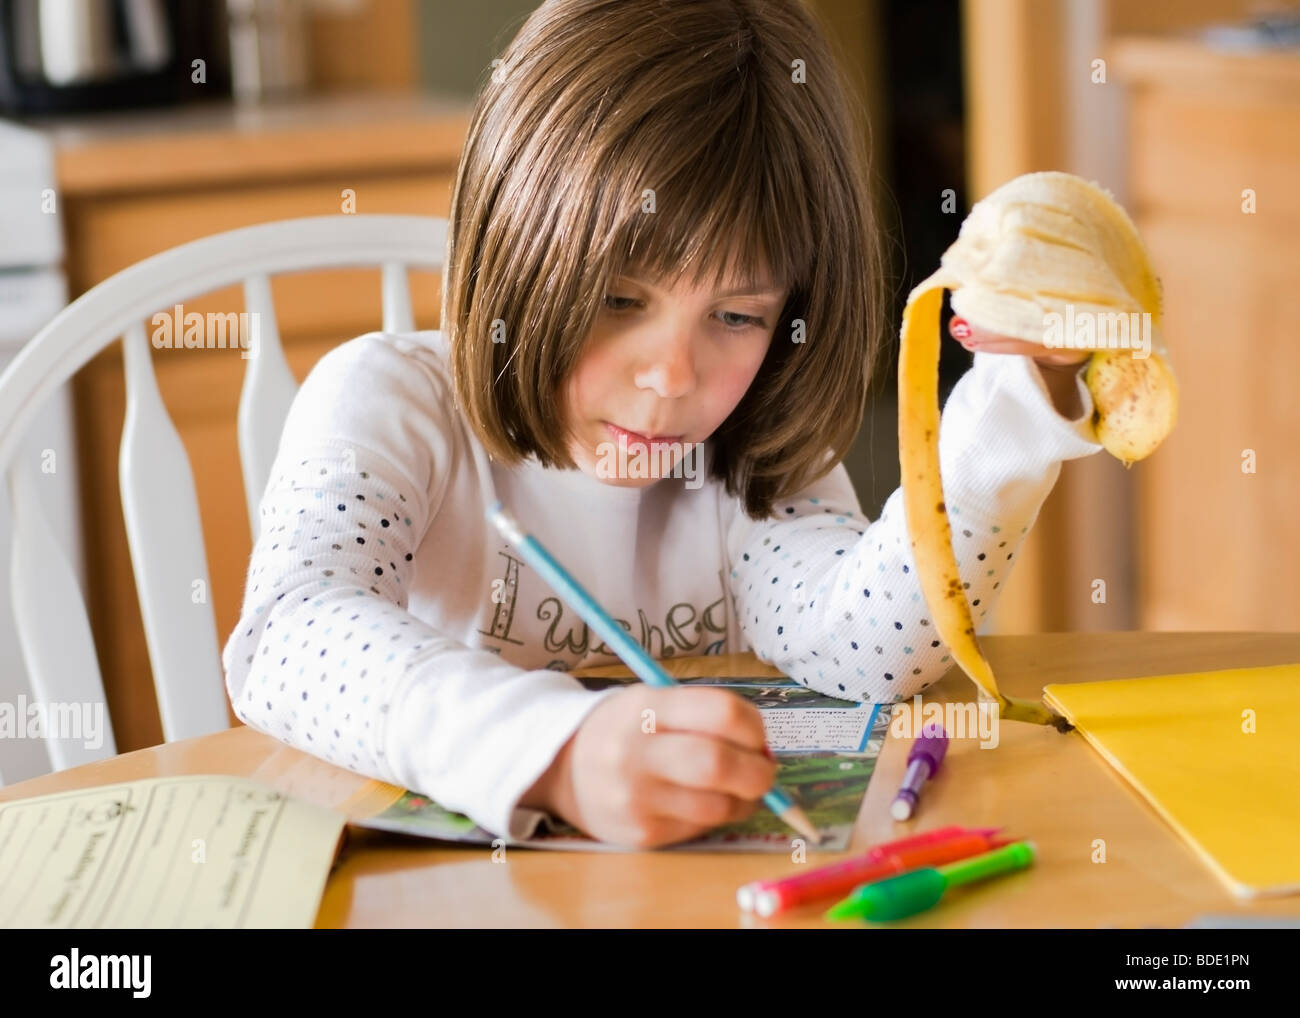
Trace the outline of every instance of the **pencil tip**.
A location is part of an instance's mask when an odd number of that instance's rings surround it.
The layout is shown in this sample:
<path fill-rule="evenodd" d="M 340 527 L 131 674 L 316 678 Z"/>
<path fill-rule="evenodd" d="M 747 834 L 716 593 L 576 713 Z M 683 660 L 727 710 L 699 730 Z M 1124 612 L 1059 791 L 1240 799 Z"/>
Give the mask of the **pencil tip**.
<path fill-rule="evenodd" d="M 782 815 L 783 819 L 794 829 L 815 845 L 820 845 L 824 839 L 821 833 L 814 827 L 800 807 L 792 804 Z"/>

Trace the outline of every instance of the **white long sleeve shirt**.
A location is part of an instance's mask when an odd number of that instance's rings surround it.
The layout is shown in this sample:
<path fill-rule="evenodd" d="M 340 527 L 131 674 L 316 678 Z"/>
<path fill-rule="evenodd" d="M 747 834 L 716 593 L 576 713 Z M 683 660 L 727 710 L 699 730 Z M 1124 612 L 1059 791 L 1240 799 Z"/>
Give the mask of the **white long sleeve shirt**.
<path fill-rule="evenodd" d="M 751 650 L 796 680 L 831 696 L 877 702 L 904 700 L 941 677 L 951 665 L 920 594 L 898 489 L 875 522 L 866 520 L 843 464 L 756 523 L 716 481 L 668 477 L 641 489 L 612 487 L 577 470 L 546 469 L 532 459 L 513 469 L 491 461 L 454 404 L 446 342 L 439 332 L 363 335 L 332 350 L 310 371 L 292 404 L 260 509 L 261 531 L 253 548 L 240 621 L 224 645 L 223 664 L 234 711 L 245 723 L 342 767 L 418 791 L 497 834 L 526 839 L 545 814 L 517 804 L 598 701 L 616 690 L 589 691 L 566 671 L 619 660 L 486 521 L 485 508 L 499 498 L 655 658 Z M 939 453 L 960 569 L 978 623 L 994 602 L 1022 541 L 1059 474 L 1060 462 L 1096 452 L 1090 394 L 1078 378 L 1083 414 L 1073 422 L 1056 413 L 1037 367 L 1026 357 L 979 353 L 944 405 Z"/>

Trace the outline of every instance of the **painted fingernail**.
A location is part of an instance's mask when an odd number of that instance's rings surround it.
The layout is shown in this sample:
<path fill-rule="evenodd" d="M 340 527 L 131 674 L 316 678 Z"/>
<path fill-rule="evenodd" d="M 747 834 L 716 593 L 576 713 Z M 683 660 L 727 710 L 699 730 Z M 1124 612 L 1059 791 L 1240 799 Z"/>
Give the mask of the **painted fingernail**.
<path fill-rule="evenodd" d="M 776 763 L 776 758 L 769 745 L 765 744 L 763 748 L 764 754 L 770 760 Z"/>
<path fill-rule="evenodd" d="M 971 335 L 971 329 L 968 323 L 962 318 L 954 316 L 950 321 L 950 332 L 953 337 L 960 340 L 968 339 Z"/>

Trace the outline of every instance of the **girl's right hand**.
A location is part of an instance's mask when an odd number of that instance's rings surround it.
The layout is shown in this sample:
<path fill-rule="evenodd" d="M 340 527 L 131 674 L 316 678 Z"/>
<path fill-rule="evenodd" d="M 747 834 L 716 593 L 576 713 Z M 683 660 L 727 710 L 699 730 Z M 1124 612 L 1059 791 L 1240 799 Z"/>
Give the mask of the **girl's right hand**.
<path fill-rule="evenodd" d="M 596 839 L 637 848 L 651 848 L 694 838 L 717 826 L 746 818 L 776 781 L 777 763 L 768 753 L 760 710 L 733 692 L 719 688 L 655 687 L 637 684 L 607 697 L 593 709 L 531 792 L 529 797 Z"/>

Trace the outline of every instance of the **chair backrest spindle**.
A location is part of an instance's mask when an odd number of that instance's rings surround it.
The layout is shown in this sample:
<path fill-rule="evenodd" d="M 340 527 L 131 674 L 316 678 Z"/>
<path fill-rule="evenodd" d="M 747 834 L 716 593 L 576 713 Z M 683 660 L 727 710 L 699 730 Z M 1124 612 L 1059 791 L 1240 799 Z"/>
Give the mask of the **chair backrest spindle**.
<path fill-rule="evenodd" d="M 247 508 L 252 536 L 255 542 L 261 529 L 258 507 L 268 482 L 284 423 L 297 388 L 281 344 L 269 276 L 257 273 L 244 281 L 245 306 L 252 338 L 247 358 L 238 411 L 238 437 Z"/>
<path fill-rule="evenodd" d="M 43 705 L 47 725 L 46 738 L 52 767 L 57 770 L 111 757 L 116 753 L 94 641 L 81 590 L 71 565 L 46 522 L 37 491 L 40 480 L 20 454 L 7 470 L 12 508 L 11 586 L 14 620 L 34 701 Z M 87 712 L 102 711 L 98 719 L 101 730 L 97 745 L 83 723 Z M 76 737 L 75 727 L 81 727 L 81 739 Z M 27 717 L 16 719 L 25 726 Z"/>
<path fill-rule="evenodd" d="M 144 324 L 135 323 L 123 335 L 127 406 L 119 460 L 119 479 L 126 530 L 148 647 L 155 671 L 191 677 L 183 695 L 176 684 L 158 686 L 159 709 L 166 741 L 212 733 L 226 727 L 224 686 L 197 495 L 188 456 L 158 390 Z"/>
<path fill-rule="evenodd" d="M 406 266 L 399 262 L 385 262 L 382 271 L 382 313 L 383 331 L 391 333 L 401 333 L 414 331 L 414 319 Z"/>

